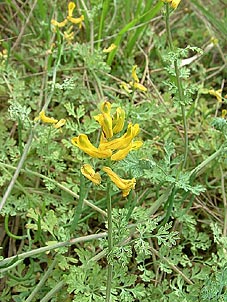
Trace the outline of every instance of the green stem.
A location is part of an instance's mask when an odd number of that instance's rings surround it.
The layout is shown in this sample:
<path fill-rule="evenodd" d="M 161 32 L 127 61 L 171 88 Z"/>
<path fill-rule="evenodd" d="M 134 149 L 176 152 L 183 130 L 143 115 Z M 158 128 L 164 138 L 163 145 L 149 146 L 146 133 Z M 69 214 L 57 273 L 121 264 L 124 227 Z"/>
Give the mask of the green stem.
<path fill-rule="evenodd" d="M 107 211 L 108 229 L 108 254 L 109 256 L 111 252 L 113 247 L 113 243 L 112 224 L 112 213 L 111 194 L 111 183 L 108 179 L 107 188 Z M 106 297 L 106 302 L 110 302 L 111 300 L 111 287 L 112 279 L 113 265 L 108 261 L 108 265 L 107 269 L 108 271 L 107 278 Z"/>
<path fill-rule="evenodd" d="M 73 232 L 76 230 L 83 207 L 85 197 L 86 193 L 85 186 L 85 179 L 82 173 L 80 171 L 80 188 L 78 204 L 76 208 L 74 218 L 71 224 L 70 231 Z"/>
<path fill-rule="evenodd" d="M 184 131 L 184 142 L 185 144 L 183 168 L 184 169 L 186 165 L 188 154 L 188 133 L 186 115 L 185 110 L 185 106 L 183 105 L 184 99 L 184 95 L 182 86 L 182 82 L 180 76 L 180 74 L 178 64 L 176 59 L 174 62 L 174 68 L 176 76 L 176 83 L 178 90 L 179 97 L 181 109 L 182 118 Z M 174 47 L 173 43 L 172 38 L 170 27 L 170 17 L 169 19 L 170 13 L 170 8 L 168 3 L 166 3 L 166 24 L 167 38 L 169 46 L 171 51 L 174 52 Z"/>
<path fill-rule="evenodd" d="M 29 257 L 33 257 L 42 253 L 53 250 L 63 247 L 65 247 L 77 244 L 82 242 L 86 242 L 92 240 L 96 240 L 101 238 L 105 238 L 107 235 L 106 231 L 102 233 L 89 235 L 75 238 L 63 242 L 59 242 L 55 244 L 39 248 L 13 256 L 6 258 L 1 261 L 0 260 L 0 274 L 19 264 L 20 261 L 24 259 Z M 5 266 L 9 264 L 10 266 L 6 267 Z M 5 268 L 1 268 L 1 267 L 3 267 Z"/>
<path fill-rule="evenodd" d="M 26 302 L 32 302 L 38 292 L 39 291 L 40 291 L 43 286 L 48 278 L 51 274 L 57 262 L 57 258 L 56 257 L 48 269 L 35 288 L 29 296 L 25 301 Z"/>
<path fill-rule="evenodd" d="M 27 235 L 20 236 L 12 234 L 9 229 L 8 225 L 9 221 L 9 216 L 10 215 L 6 214 L 4 224 L 5 230 L 8 236 L 16 240 L 21 240 L 27 238 Z"/>

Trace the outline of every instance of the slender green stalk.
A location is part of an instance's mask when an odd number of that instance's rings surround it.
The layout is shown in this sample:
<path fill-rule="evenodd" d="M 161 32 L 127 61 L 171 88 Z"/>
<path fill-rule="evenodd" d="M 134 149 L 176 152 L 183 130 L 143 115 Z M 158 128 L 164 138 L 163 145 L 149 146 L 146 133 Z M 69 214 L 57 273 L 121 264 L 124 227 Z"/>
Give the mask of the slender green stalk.
<path fill-rule="evenodd" d="M 51 274 L 57 262 L 57 258 L 55 258 L 52 263 L 48 269 L 42 277 L 41 279 L 35 288 L 29 296 L 25 301 L 26 302 L 32 302 L 33 300 L 36 296 L 36 295 L 41 289 Z"/>
<path fill-rule="evenodd" d="M 178 90 L 179 98 L 181 105 L 181 111 L 183 124 L 184 132 L 184 148 L 185 146 L 184 155 L 184 160 L 182 169 L 183 168 L 184 169 L 186 165 L 188 154 L 188 133 L 186 115 L 185 110 L 185 106 L 183 105 L 184 99 L 184 95 L 182 86 L 182 82 L 180 76 L 179 68 L 176 59 L 174 62 L 174 66 L 176 77 L 176 82 Z M 170 8 L 168 3 L 166 3 L 166 27 L 168 43 L 171 51 L 174 52 L 174 47 L 172 39 L 171 31 L 170 26 L 170 17 L 169 19 L 170 13 Z"/>
<path fill-rule="evenodd" d="M 108 179 L 107 188 L 107 211 L 108 229 L 108 254 L 110 254 L 112 250 L 113 246 L 113 242 L 112 225 L 112 213 L 111 194 L 111 183 Z M 106 302 L 110 302 L 111 300 L 111 288 L 112 278 L 113 266 L 108 260 L 108 265 L 107 269 L 108 271 L 107 278 L 106 297 Z"/>
<path fill-rule="evenodd" d="M 65 282 L 64 281 L 60 281 L 60 282 L 56 284 L 56 286 L 49 291 L 40 301 L 41 302 L 47 302 L 53 297 L 56 292 L 60 291 L 65 284 Z"/>
<path fill-rule="evenodd" d="M 86 242 L 92 240 L 96 240 L 101 238 L 105 238 L 107 235 L 106 231 L 102 233 L 89 235 L 75 238 L 71 239 L 67 241 L 59 242 L 55 244 L 39 248 L 26 252 L 7 258 L 3 259 L 0 263 L 0 268 L 4 266 L 4 268 L 0 269 L 0 273 L 2 273 L 10 269 L 9 268 L 9 266 L 5 268 L 6 264 L 7 265 L 11 265 L 10 267 L 14 267 L 15 266 L 22 260 L 26 258 L 35 256 L 45 252 L 57 249 L 63 247 L 69 246 L 83 242 Z M 15 263 L 15 261 L 19 261 L 18 260 L 20 261 Z"/>
<path fill-rule="evenodd" d="M 72 232 L 74 232 L 76 230 L 83 207 L 85 197 L 86 193 L 85 186 L 85 179 L 82 173 L 80 171 L 80 186 L 79 199 L 78 204 L 75 210 L 75 213 L 74 218 L 71 225 L 70 230 Z"/>
<path fill-rule="evenodd" d="M 23 235 L 21 236 L 15 235 L 10 232 L 8 224 L 9 224 L 9 216 L 10 215 L 6 214 L 4 224 L 5 230 L 8 236 L 16 240 L 21 240 L 27 238 L 27 235 Z"/>

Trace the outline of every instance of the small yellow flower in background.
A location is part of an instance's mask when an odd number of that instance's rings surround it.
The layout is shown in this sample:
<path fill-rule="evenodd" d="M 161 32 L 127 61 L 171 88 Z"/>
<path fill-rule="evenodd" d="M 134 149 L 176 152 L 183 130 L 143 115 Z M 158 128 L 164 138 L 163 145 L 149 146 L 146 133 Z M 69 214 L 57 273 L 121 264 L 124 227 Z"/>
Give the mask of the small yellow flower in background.
<path fill-rule="evenodd" d="M 96 173 L 92 167 L 88 164 L 84 164 L 81 168 L 81 173 L 87 178 L 94 183 L 98 185 L 101 183 L 101 177 L 99 173 L 98 172 Z"/>
<path fill-rule="evenodd" d="M 84 20 L 84 15 L 79 16 L 81 17 L 76 18 L 70 17 L 68 15 L 67 19 L 72 23 L 75 24 L 79 24 L 79 29 L 83 28 L 82 27 L 82 23 Z"/>
<path fill-rule="evenodd" d="M 104 48 L 103 51 L 105 53 L 109 53 L 118 47 L 116 45 L 112 43 L 108 48 Z"/>
<path fill-rule="evenodd" d="M 74 37 L 74 32 L 72 31 L 73 27 L 71 25 L 70 28 L 65 31 L 64 30 L 63 36 L 64 34 L 64 39 L 70 44 L 71 44 Z"/>
<path fill-rule="evenodd" d="M 135 189 L 136 181 L 135 177 L 129 180 L 124 179 L 120 178 L 117 174 L 113 172 L 111 168 L 107 167 L 103 167 L 103 171 L 107 173 L 107 174 L 110 178 L 115 184 L 118 188 L 122 190 L 122 194 L 124 198 L 125 197 L 130 193 L 131 189 Z"/>
<path fill-rule="evenodd" d="M 60 22 L 57 21 L 53 19 L 52 18 L 51 23 L 52 25 L 60 28 L 65 26 L 67 23 L 68 22 L 66 18 L 64 21 Z"/>
<path fill-rule="evenodd" d="M 46 116 L 44 111 L 42 111 L 38 114 L 40 115 L 33 120 L 36 121 L 40 120 L 45 123 L 55 124 L 59 121 L 56 119 L 55 120 L 52 116 L 51 118 Z"/>
<path fill-rule="evenodd" d="M 124 89 L 127 93 L 131 93 L 133 91 L 130 89 L 131 87 L 128 83 L 124 82 L 121 82 L 120 84 L 120 88 Z"/>
<path fill-rule="evenodd" d="M 175 9 L 176 9 L 181 1 L 182 0 L 173 0 L 171 4 L 171 6 Z"/>
<path fill-rule="evenodd" d="M 225 108 L 224 110 L 223 108 L 221 117 L 224 119 L 225 118 L 227 114 L 227 110 Z"/>
<path fill-rule="evenodd" d="M 219 41 L 217 38 L 213 37 L 212 36 L 210 40 L 212 44 L 213 43 L 215 45 L 216 45 L 220 42 Z"/>
<path fill-rule="evenodd" d="M 58 129 L 65 125 L 66 121 L 65 119 L 63 119 L 59 120 L 56 124 L 53 125 L 54 128 Z"/>
<path fill-rule="evenodd" d="M 181 1 L 182 0 L 161 0 L 166 3 L 170 3 L 171 7 L 175 9 L 176 9 Z"/>
<path fill-rule="evenodd" d="M 61 22 L 59 22 L 53 19 L 51 20 L 51 24 L 56 27 L 60 28 L 65 26 L 68 22 L 68 21 L 74 24 L 79 24 L 79 26 L 80 30 L 82 26 L 82 22 L 84 21 L 84 17 L 82 14 L 80 17 L 76 18 L 72 17 L 73 13 L 74 10 L 76 6 L 74 2 L 69 2 L 68 7 L 68 13 L 66 18 Z"/>
<path fill-rule="evenodd" d="M 118 161 L 124 159 L 128 154 L 131 151 L 139 149 L 142 145 L 142 141 L 133 141 L 135 137 L 139 134 L 140 129 L 138 124 L 129 123 L 127 130 L 124 134 L 119 137 L 114 138 L 115 134 L 119 133 L 123 130 L 125 121 L 125 112 L 122 108 L 118 107 L 112 116 L 111 111 L 111 104 L 107 101 L 102 103 L 100 109 L 101 113 L 95 116 L 94 119 L 100 124 L 102 131 L 98 148 L 91 143 L 86 134 L 81 134 L 71 139 L 72 144 L 77 147 L 90 156 L 94 158 L 105 159 L 109 158 L 113 161 Z M 122 191 L 124 198 L 129 194 L 130 190 L 135 188 L 136 181 L 134 178 L 131 180 L 126 180 L 122 179 L 108 167 L 103 168 L 103 169 L 111 179 Z M 94 183 L 99 184 L 101 181 L 101 177 L 93 169 L 90 165 L 86 164 L 81 169 L 82 174 Z"/>
<path fill-rule="evenodd" d="M 137 65 L 134 65 L 132 69 L 132 74 L 131 72 L 132 77 L 135 82 L 139 83 L 139 81 L 138 77 L 136 73 Z"/>
<path fill-rule="evenodd" d="M 38 117 L 35 118 L 34 121 L 39 121 L 39 120 L 43 122 L 43 123 L 47 123 L 52 124 L 54 128 L 59 129 L 63 126 L 65 125 L 66 121 L 65 119 L 58 120 L 53 118 L 54 117 L 48 117 L 46 116 L 44 111 L 41 111 L 38 116 Z"/>
<path fill-rule="evenodd" d="M 68 17 L 72 17 L 73 12 L 76 6 L 74 2 L 69 2 L 68 7 Z"/>
<path fill-rule="evenodd" d="M 222 100 L 222 89 L 219 89 L 217 90 L 212 89 L 208 91 L 209 94 L 215 96 L 217 98 L 218 102 L 220 102 L 221 104 Z"/>
<path fill-rule="evenodd" d="M 132 83 L 134 82 L 130 82 L 131 86 L 136 89 L 140 90 L 144 92 L 147 92 L 147 88 L 143 85 L 139 83 L 136 82 Z"/>
<path fill-rule="evenodd" d="M 130 83 L 121 82 L 120 87 L 122 88 L 129 93 L 133 92 L 132 91 L 130 88 L 136 89 L 141 91 L 143 92 L 147 92 L 147 88 L 143 85 L 140 82 L 139 84 L 139 79 L 136 72 L 137 66 L 138 65 L 134 65 L 132 68 L 131 76 L 133 80 L 133 81 L 128 82 Z"/>

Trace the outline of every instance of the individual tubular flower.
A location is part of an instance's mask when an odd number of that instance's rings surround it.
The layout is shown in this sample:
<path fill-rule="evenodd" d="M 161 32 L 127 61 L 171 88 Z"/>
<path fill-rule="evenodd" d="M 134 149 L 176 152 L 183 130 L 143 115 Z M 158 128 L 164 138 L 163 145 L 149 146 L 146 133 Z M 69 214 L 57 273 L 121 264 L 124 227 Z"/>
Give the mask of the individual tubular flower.
<path fill-rule="evenodd" d="M 136 73 L 137 65 L 134 65 L 132 69 L 132 71 L 131 75 L 134 81 L 138 83 L 139 81 L 138 77 Z"/>
<path fill-rule="evenodd" d="M 101 111 L 102 113 L 95 116 L 94 117 L 95 120 L 98 121 L 98 122 L 102 128 L 102 130 L 106 138 L 108 139 L 112 138 L 113 134 L 112 123 L 112 118 L 110 112 L 111 108 L 111 104 L 108 102 L 104 102 L 101 106 Z"/>
<path fill-rule="evenodd" d="M 92 166 L 88 164 L 84 164 L 81 168 L 81 172 L 84 176 L 97 185 L 99 185 L 101 182 L 101 177 L 99 173 L 98 172 L 96 173 L 92 167 Z"/>
<path fill-rule="evenodd" d="M 68 22 L 66 18 L 64 21 L 60 22 L 57 21 L 53 19 L 52 18 L 51 23 L 52 25 L 59 28 L 64 27 L 67 23 Z"/>
<path fill-rule="evenodd" d="M 94 146 L 92 144 L 89 140 L 86 134 L 81 134 L 77 137 L 75 137 L 71 139 L 72 144 L 76 146 L 86 153 L 92 157 L 97 158 L 107 158 L 111 157 L 112 153 L 113 152 L 109 149 L 105 149 L 105 150 L 98 148 L 97 148 Z"/>
<path fill-rule="evenodd" d="M 103 150 L 108 149 L 115 150 L 119 150 L 127 148 L 132 141 L 135 136 L 139 133 L 139 126 L 138 124 L 132 125 L 132 123 L 131 122 L 128 126 L 127 132 L 124 135 L 119 138 L 114 139 L 110 141 L 102 142 L 100 142 L 99 148 Z"/>
<path fill-rule="evenodd" d="M 83 28 L 82 27 L 82 23 L 84 20 L 84 15 L 81 15 L 81 16 L 77 18 L 72 18 L 74 17 L 67 16 L 67 21 L 68 19 L 71 23 L 75 24 L 79 24 L 79 29 Z"/>
<path fill-rule="evenodd" d="M 132 87 L 141 91 L 146 92 L 147 90 L 147 88 L 143 85 L 139 83 L 136 82 L 132 83 L 134 82 L 130 82 L 130 83 Z"/>
<path fill-rule="evenodd" d="M 65 119 L 63 119 L 59 120 L 56 124 L 53 125 L 54 128 L 58 129 L 65 125 L 66 121 Z"/>
<path fill-rule="evenodd" d="M 208 91 L 210 95 L 212 95 L 216 97 L 219 103 L 220 102 L 221 104 L 222 100 L 222 89 L 219 89 L 215 91 L 216 90 L 212 89 Z"/>
<path fill-rule="evenodd" d="M 111 180 L 118 188 L 122 190 L 122 193 L 123 197 L 126 197 L 129 193 L 132 190 L 130 189 L 135 189 L 136 181 L 135 177 L 129 180 L 124 179 L 120 178 L 117 174 L 113 172 L 111 168 L 107 167 L 103 167 L 103 171 L 107 173 Z"/>
<path fill-rule="evenodd" d="M 143 142 L 141 141 L 137 141 L 130 143 L 128 147 L 125 148 L 118 151 L 111 156 L 111 160 L 115 161 L 119 161 L 124 159 L 128 154 L 130 151 L 139 149 L 143 144 Z"/>
<path fill-rule="evenodd" d="M 64 30 L 63 36 L 64 34 L 64 39 L 69 43 L 67 44 L 71 44 L 74 37 L 74 32 L 72 31 L 73 27 L 71 25 L 70 28 L 65 31 Z"/>
<path fill-rule="evenodd" d="M 38 114 L 40 115 L 33 120 L 36 121 L 40 120 L 45 123 L 55 124 L 58 123 L 58 120 L 53 118 L 52 116 L 51 118 L 46 116 L 44 111 L 42 111 Z"/>
<path fill-rule="evenodd" d="M 112 43 L 108 48 L 104 48 L 103 51 L 103 53 L 109 53 L 118 47 L 116 45 Z"/>
<path fill-rule="evenodd" d="M 113 116 L 113 133 L 116 134 L 123 130 L 125 119 L 125 111 L 119 107 L 116 110 L 115 114 Z"/>
<path fill-rule="evenodd" d="M 120 87 L 126 91 L 127 93 L 131 93 L 133 91 L 129 88 L 131 87 L 130 84 L 129 84 L 125 82 L 121 82 L 120 85 Z"/>

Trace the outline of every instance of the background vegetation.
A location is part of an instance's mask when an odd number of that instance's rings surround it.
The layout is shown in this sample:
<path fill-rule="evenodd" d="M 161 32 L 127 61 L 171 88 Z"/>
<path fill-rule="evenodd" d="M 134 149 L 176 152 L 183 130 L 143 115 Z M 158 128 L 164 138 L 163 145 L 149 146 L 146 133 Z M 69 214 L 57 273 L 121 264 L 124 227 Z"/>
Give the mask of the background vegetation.
<path fill-rule="evenodd" d="M 108 262 L 114 268 L 111 284 L 111 301 L 131 302 L 180 301 L 227 301 L 227 216 L 226 177 L 227 125 L 226 116 L 227 10 L 225 0 L 182 0 L 176 11 L 161 1 L 146 0 L 78 0 L 72 16 L 77 18 L 84 14 L 82 25 L 68 22 L 64 27 L 56 28 L 50 20 L 64 21 L 68 13 L 68 2 L 49 0 L 20 1 L 8 0 L 0 3 L 0 25 L 1 29 L 0 76 L 0 182 L 2 199 L 0 205 L 0 278 L 1 301 L 7 302 L 52 301 L 97 302 L 106 301 L 107 273 Z M 100 127 L 93 117 L 104 100 L 111 101 L 113 108 L 121 107 L 125 110 L 127 122 L 139 123 L 141 131 L 139 135 L 144 145 L 136 152 L 130 153 L 124 160 L 114 163 L 114 169 L 124 178 L 137 178 L 136 188 L 124 199 L 118 187 L 111 185 L 113 249 L 108 253 L 106 189 L 105 180 L 99 187 L 84 179 L 86 191 L 80 192 L 80 166 L 89 162 L 101 170 L 100 161 L 93 159 L 71 144 L 71 138 L 85 132 L 95 144 Z M 147 91 L 135 89 L 131 94 L 124 90 L 121 83 L 132 81 L 131 73 L 133 65 L 137 65 L 137 76 Z M 57 129 L 48 124 L 33 121 L 42 109 L 46 111 L 47 116 L 66 120 L 64 127 Z M 110 53 L 102 51 L 113 43 L 117 46 Z M 172 44 L 168 31 L 169 25 L 172 38 Z"/>

